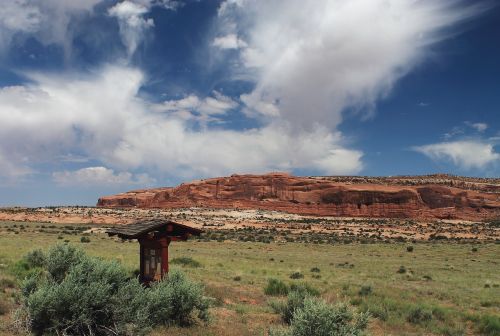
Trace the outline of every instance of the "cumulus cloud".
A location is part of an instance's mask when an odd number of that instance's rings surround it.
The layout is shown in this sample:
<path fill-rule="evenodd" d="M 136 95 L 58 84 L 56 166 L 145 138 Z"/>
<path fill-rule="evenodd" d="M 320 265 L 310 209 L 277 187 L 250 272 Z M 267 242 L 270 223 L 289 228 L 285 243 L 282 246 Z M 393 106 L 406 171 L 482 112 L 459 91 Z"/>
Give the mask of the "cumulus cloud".
<path fill-rule="evenodd" d="M 101 186 L 118 185 L 140 185 L 144 186 L 153 184 L 155 180 L 151 178 L 146 174 L 140 174 L 134 175 L 128 172 L 121 172 L 117 173 L 112 169 L 100 166 L 95 167 L 90 167 L 84 168 L 74 171 L 68 171 L 54 172 L 52 176 L 55 182 L 61 185 L 65 185 L 70 186 L 74 185 L 81 186 L 93 186 L 97 185 Z"/>
<path fill-rule="evenodd" d="M 346 109 L 372 111 L 376 102 L 390 92 L 397 80 L 409 72 L 426 57 L 429 46 L 448 36 L 451 26 L 472 16 L 481 9 L 477 6 L 467 6 L 461 1 L 366 0 L 326 0 L 310 1 L 292 0 L 288 1 L 272 0 L 261 2 L 237 0 L 223 2 L 219 10 L 219 30 L 216 35 L 233 36 L 229 45 L 234 47 L 236 36 L 242 36 L 246 46 L 240 48 L 239 62 L 233 71 L 239 76 L 245 75 L 256 83 L 254 91 L 245 96 L 248 110 L 265 118 L 275 118 L 277 114 L 297 127 L 311 127 L 316 123 L 336 127 L 342 120 L 342 114 Z"/>
<path fill-rule="evenodd" d="M 361 152 L 346 148 L 345 140 L 340 132 L 332 132 L 324 127 L 318 126 L 308 131 L 296 131 L 283 122 L 268 123 L 260 128 L 245 130 L 231 130 L 219 128 L 194 128 L 175 113 L 184 109 L 199 113 L 213 114 L 222 113 L 233 106 L 236 102 L 215 91 L 211 97 L 189 96 L 182 100 L 165 102 L 163 107 L 172 113 L 158 113 L 157 106 L 137 95 L 145 77 L 140 70 L 127 67 L 108 66 L 88 76 L 28 75 L 32 83 L 21 86 L 3 87 L 0 91 L 0 153 L 4 153 L 3 161 L 28 167 L 35 166 L 41 162 L 50 162 L 74 153 L 89 157 L 116 171 L 144 171 L 162 172 L 170 176 L 192 177 L 222 175 L 237 172 L 265 172 L 271 170 L 291 170 L 297 168 L 307 168 L 319 174 L 336 174 L 357 173 L 362 169 Z M 60 173 L 56 177 L 72 176 L 68 173 Z"/>
<path fill-rule="evenodd" d="M 500 163 L 500 153 L 496 152 L 493 144 L 477 140 L 460 140 L 462 141 L 445 142 L 413 147 L 414 150 L 423 154 L 436 161 L 450 161 L 455 165 L 463 169 L 469 170 L 474 168 L 479 169 L 484 169 L 491 165 Z"/>
<path fill-rule="evenodd" d="M 54 43 L 62 45 L 66 53 L 70 53 L 70 48 L 72 41 L 72 32 L 69 28 L 71 20 L 76 16 L 92 12 L 94 6 L 103 0 L 86 0 L 72 1 L 50 0 L 0 0 L 0 4 L 3 8 L 0 12 L 0 51 L 5 51 L 9 46 L 14 35 L 18 33 L 28 34 L 35 37 L 42 43 L 47 45 Z"/>

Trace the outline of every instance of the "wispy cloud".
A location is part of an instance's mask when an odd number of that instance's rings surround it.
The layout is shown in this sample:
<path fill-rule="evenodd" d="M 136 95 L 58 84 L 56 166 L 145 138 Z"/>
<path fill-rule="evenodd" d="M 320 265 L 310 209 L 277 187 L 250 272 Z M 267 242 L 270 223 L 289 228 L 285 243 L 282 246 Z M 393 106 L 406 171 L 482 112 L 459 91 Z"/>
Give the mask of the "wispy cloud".
<path fill-rule="evenodd" d="M 103 0 L 88 0 L 68 1 L 48 0 L 44 1 L 32 0 L 1 1 L 2 8 L 0 11 L 0 52 L 6 51 L 15 35 L 21 33 L 27 36 L 32 36 L 45 45 L 54 44 L 61 45 L 67 55 L 71 53 L 71 47 L 74 32 L 69 27 L 75 16 L 85 13 L 92 13 L 95 5 Z"/>
<path fill-rule="evenodd" d="M 470 127 L 477 131 L 478 132 L 483 132 L 488 128 L 488 124 L 487 123 L 479 122 L 473 123 L 466 121 L 465 124 Z"/>
<path fill-rule="evenodd" d="M 484 169 L 493 164 L 500 164 L 500 153 L 496 152 L 493 144 L 484 141 L 476 140 L 462 140 L 460 141 L 445 142 L 413 147 L 414 150 L 423 154 L 436 161 L 450 161 L 455 165 L 465 170 L 476 169 Z"/>
<path fill-rule="evenodd" d="M 142 41 L 145 33 L 148 29 L 154 26 L 154 21 L 150 18 L 144 18 L 144 15 L 150 11 L 146 4 L 135 3 L 135 2 L 126 0 L 118 3 L 107 11 L 110 16 L 116 17 L 119 23 L 120 32 L 122 40 L 127 49 L 128 56 L 130 57 L 135 51 L 140 42 Z"/>
<path fill-rule="evenodd" d="M 145 174 L 137 174 L 135 175 L 128 172 L 121 172 L 115 173 L 115 170 L 100 166 L 95 167 L 88 167 L 73 171 L 67 171 L 54 172 L 52 176 L 55 182 L 61 185 L 68 186 L 87 186 L 85 187 L 99 186 L 120 185 L 125 186 L 136 185 L 147 186 L 151 185 L 156 181 Z"/>
<path fill-rule="evenodd" d="M 263 118 L 280 118 L 299 128 L 320 124 L 335 127 L 342 122 L 342 114 L 347 109 L 372 113 L 378 100 L 386 96 L 398 80 L 426 58 L 430 46 L 450 36 L 454 25 L 472 17 L 482 10 L 481 4 L 469 5 L 464 1 L 450 1 L 350 0 L 285 1 L 273 0 L 261 2 L 238 0 L 231 0 L 223 2 L 219 10 L 219 29 L 215 36 L 227 36 L 227 46 L 239 47 L 238 59 L 233 69 L 236 76 L 245 75 L 255 81 L 255 89 L 241 98 L 246 102 L 248 111 Z M 246 42 L 242 47 L 236 41 L 237 36 Z"/>

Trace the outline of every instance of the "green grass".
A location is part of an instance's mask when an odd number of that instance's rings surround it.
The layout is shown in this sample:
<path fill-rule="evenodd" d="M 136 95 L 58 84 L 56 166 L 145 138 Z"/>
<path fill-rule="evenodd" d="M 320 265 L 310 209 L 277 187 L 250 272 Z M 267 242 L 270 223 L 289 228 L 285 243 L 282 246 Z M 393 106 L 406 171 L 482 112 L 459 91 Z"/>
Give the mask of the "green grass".
<path fill-rule="evenodd" d="M 194 260 L 203 267 L 183 267 L 184 263 L 172 264 L 171 268 L 181 268 L 191 279 L 204 282 L 208 294 L 214 298 L 213 321 L 209 326 L 196 326 L 188 329 L 174 328 L 168 332 L 181 335 L 264 335 L 269 326 L 280 324 L 279 318 L 267 304 L 271 297 L 265 295 L 264 290 L 271 278 L 288 284 L 305 283 L 320 291 L 320 296 L 330 302 L 345 301 L 353 303 L 360 311 L 370 311 L 372 315 L 369 330 L 373 335 L 401 334 L 426 335 L 498 334 L 500 310 L 498 295 L 500 280 L 499 266 L 500 244 L 492 243 L 477 245 L 438 241 L 426 243 L 415 243 L 413 252 L 408 253 L 406 243 L 342 244 L 272 243 L 228 240 L 223 242 L 191 240 L 187 242 L 172 242 L 169 251 L 170 260 Z M 10 286 L 16 272 L 22 273 L 22 265 L 16 264 L 28 251 L 38 248 L 45 250 L 50 246 L 62 242 L 59 236 L 85 250 L 88 254 L 119 261 L 132 273 L 139 267 L 139 244 L 135 242 L 123 242 L 103 234 L 90 234 L 90 242 L 83 244 L 79 240 L 87 226 L 62 224 L 0 222 L 0 281 Z M 5 303 L 3 309 L 12 308 L 12 288 L 0 289 L 0 300 Z M 409 321 L 419 308 L 424 312 L 423 317 Z M 9 321 L 9 314 L 2 314 L 0 321 L 5 326 Z M 290 279 L 290 275 L 297 272 L 305 277 L 298 280 Z M 153 334 L 160 335 L 167 331 L 160 329 Z M 404 266 L 406 272 L 398 273 L 400 266 Z M 321 272 L 311 270 L 317 267 Z M 19 231 L 20 224 L 25 227 Z"/>
<path fill-rule="evenodd" d="M 190 257 L 177 257 L 170 260 L 170 264 L 176 265 L 180 265 L 185 266 L 197 268 L 202 266 L 201 263 Z"/>

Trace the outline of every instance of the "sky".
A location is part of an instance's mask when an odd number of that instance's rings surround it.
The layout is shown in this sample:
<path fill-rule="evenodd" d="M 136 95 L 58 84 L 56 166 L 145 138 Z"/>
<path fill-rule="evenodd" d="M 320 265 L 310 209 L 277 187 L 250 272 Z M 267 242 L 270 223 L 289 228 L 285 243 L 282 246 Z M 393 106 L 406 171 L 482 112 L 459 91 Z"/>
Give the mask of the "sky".
<path fill-rule="evenodd" d="M 195 179 L 236 174 L 282 171 L 297 175 L 413 175 L 443 173 L 482 177 L 500 177 L 500 7 L 494 1 L 416 0 L 124 0 L 0 0 L 0 202 L 0 206 L 94 205 L 100 196 L 136 189 L 174 185 Z"/>

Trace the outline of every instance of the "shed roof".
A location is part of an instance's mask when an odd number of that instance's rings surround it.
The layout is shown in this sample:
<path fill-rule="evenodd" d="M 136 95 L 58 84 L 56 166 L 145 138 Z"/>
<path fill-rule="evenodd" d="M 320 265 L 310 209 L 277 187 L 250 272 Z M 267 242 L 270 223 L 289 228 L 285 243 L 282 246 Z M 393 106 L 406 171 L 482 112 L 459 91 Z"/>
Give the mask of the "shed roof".
<path fill-rule="evenodd" d="M 113 228 L 106 231 L 110 236 L 117 235 L 121 238 L 128 239 L 134 239 L 153 231 L 168 231 L 170 236 L 177 236 L 194 235 L 199 236 L 203 231 L 199 229 L 186 225 L 163 219 L 151 219 L 147 220 L 143 220 L 133 223 Z M 167 230 L 167 226 L 171 225 L 171 230 Z"/>

